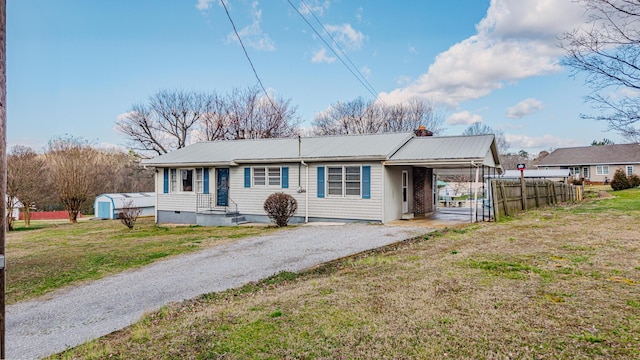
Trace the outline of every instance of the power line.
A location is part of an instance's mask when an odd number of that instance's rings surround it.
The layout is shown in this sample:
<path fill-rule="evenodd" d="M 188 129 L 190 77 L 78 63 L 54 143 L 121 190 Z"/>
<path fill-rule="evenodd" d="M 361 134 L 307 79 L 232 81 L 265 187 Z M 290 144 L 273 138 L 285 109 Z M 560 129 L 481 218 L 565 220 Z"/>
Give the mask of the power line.
<path fill-rule="evenodd" d="M 235 34 L 252 69 L 255 76 L 260 87 L 263 91 L 269 102 L 274 110 L 277 115 L 280 111 L 276 106 L 266 90 L 260 78 L 250 57 L 233 21 L 225 2 L 227 0 L 220 0 L 221 3 L 231 24 Z M 284 118 L 282 118 L 281 121 L 293 134 L 298 133 L 292 129 Z"/>
<path fill-rule="evenodd" d="M 360 72 L 337 42 L 315 15 L 311 9 L 303 0 L 301 1 L 307 8 L 335 44 L 349 61 L 353 67 L 353 69 L 344 61 L 342 57 L 326 40 L 315 28 L 290 0 L 287 0 L 290 5 L 316 34 L 348 70 L 365 88 L 374 98 L 378 98 L 377 92 Z"/>

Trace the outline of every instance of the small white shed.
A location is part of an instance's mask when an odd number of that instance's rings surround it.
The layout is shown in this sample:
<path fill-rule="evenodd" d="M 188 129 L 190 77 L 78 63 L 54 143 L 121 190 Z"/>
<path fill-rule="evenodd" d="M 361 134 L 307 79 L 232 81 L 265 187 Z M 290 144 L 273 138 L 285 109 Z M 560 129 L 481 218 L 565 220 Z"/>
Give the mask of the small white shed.
<path fill-rule="evenodd" d="M 13 203 L 13 205 L 12 216 L 14 220 L 18 220 L 19 218 L 20 210 L 23 206 L 23 204 L 16 198 L 14 198 Z M 5 207 L 5 213 L 8 211 L 6 205 L 8 201 L 8 196 L 6 196 Z"/>
<path fill-rule="evenodd" d="M 94 204 L 94 212 L 95 218 L 102 219 L 117 219 L 120 211 L 130 200 L 133 207 L 140 208 L 141 210 L 140 216 L 155 216 L 155 203 L 156 199 L 155 192 L 140 192 L 138 193 L 120 193 L 102 194 L 96 197 Z"/>

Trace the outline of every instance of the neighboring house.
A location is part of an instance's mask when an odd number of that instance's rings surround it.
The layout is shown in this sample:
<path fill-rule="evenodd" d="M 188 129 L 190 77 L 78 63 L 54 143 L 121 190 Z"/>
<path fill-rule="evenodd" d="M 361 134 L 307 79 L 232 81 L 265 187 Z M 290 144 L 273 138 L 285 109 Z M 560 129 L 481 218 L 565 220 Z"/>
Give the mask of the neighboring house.
<path fill-rule="evenodd" d="M 554 169 L 540 170 L 524 169 L 522 175 L 520 170 L 506 170 L 503 174 L 495 176 L 485 176 L 488 178 L 492 178 L 509 180 L 520 179 L 522 176 L 526 179 L 538 179 L 556 181 L 567 183 L 569 178 L 571 175 L 568 169 Z"/>
<path fill-rule="evenodd" d="M 18 220 L 20 215 L 20 210 L 24 205 L 16 198 L 14 198 L 13 201 L 12 217 L 14 220 Z M 5 213 L 7 213 L 7 207 L 8 198 L 10 198 L 6 195 L 5 206 Z"/>
<path fill-rule="evenodd" d="M 140 192 L 138 193 L 120 193 L 102 194 L 96 197 L 94 204 L 94 214 L 95 218 L 104 219 L 118 219 L 120 211 L 130 202 L 132 207 L 138 208 L 142 211 L 139 216 L 155 216 L 155 202 L 156 198 L 154 192 Z"/>
<path fill-rule="evenodd" d="M 143 160 L 142 165 L 156 167 L 156 222 L 161 223 L 179 223 L 209 225 L 234 223 L 244 219 L 254 222 L 269 222 L 263 209 L 264 200 L 273 192 L 286 192 L 298 201 L 298 210 L 290 222 L 325 221 L 357 221 L 384 222 L 434 211 L 434 199 L 438 194 L 433 185 L 438 169 L 473 168 L 500 168 L 498 152 L 493 135 L 445 137 L 417 136 L 412 133 L 391 134 L 316 137 L 295 139 L 289 138 L 204 142 L 191 145 L 149 160 Z M 224 221 L 220 219 L 225 213 L 233 215 L 234 220 Z"/>
<path fill-rule="evenodd" d="M 546 170 L 559 169 L 567 169 L 574 179 L 582 179 L 594 183 L 606 183 L 611 180 L 617 169 L 622 169 L 628 176 L 632 174 L 640 174 L 640 144 L 617 144 L 613 145 L 591 146 L 564 148 L 557 149 L 538 161 L 535 165 L 540 169 Z"/>

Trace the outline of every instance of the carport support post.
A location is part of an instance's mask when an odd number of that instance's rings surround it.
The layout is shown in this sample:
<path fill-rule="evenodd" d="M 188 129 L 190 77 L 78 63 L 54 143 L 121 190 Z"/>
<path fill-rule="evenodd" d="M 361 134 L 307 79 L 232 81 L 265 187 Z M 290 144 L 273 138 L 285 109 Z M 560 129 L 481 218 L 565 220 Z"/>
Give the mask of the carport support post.
<path fill-rule="evenodd" d="M 524 169 L 523 167 L 520 171 L 521 175 L 521 185 L 522 203 L 522 207 L 523 211 L 527 211 L 527 200 L 526 185 L 524 175 Z"/>
<path fill-rule="evenodd" d="M 475 178 L 474 200 L 474 205 L 472 218 L 472 222 L 477 221 L 477 213 L 478 197 L 479 177 L 479 169 L 480 169 L 478 165 L 472 162 L 472 164 L 476 167 Z"/>

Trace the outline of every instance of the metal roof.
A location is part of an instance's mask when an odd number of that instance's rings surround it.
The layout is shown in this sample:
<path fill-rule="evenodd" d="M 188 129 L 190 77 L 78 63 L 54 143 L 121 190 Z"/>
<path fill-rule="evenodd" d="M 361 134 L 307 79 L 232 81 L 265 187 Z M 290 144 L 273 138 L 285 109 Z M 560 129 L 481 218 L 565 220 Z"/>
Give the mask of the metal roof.
<path fill-rule="evenodd" d="M 454 163 L 462 162 L 479 161 L 481 162 L 489 156 L 493 159 L 494 164 L 499 165 L 499 160 L 497 150 L 495 147 L 494 135 L 479 135 L 475 136 L 424 137 L 416 137 L 411 140 L 389 159 L 389 163 L 403 163 L 416 162 L 445 163 L 449 162 Z"/>
<path fill-rule="evenodd" d="M 415 135 L 411 133 L 334 136 L 302 138 L 266 139 L 205 142 L 197 143 L 157 157 L 142 161 L 144 165 L 154 166 L 189 165 L 248 163 L 250 162 L 297 161 L 301 160 L 310 161 L 333 159 L 337 160 L 358 159 L 384 160 L 388 158 L 410 139 Z"/>
<path fill-rule="evenodd" d="M 636 164 L 640 163 L 640 144 L 616 144 L 614 145 L 591 146 L 562 148 L 558 148 L 537 162 L 536 166 L 571 166 L 588 165 L 611 164 Z"/>
<path fill-rule="evenodd" d="M 469 166 L 473 162 L 490 166 L 501 166 L 493 135 L 429 137 L 417 137 L 412 133 L 396 133 L 388 134 L 350 135 L 301 138 L 270 139 L 200 142 L 142 162 L 143 165 L 162 167 L 179 166 L 189 166 L 234 165 L 243 163 L 292 162 L 303 160 L 308 162 L 323 161 L 333 161 L 364 160 L 385 161 L 389 165 L 399 165 L 410 164 L 420 166 L 444 167 Z"/>
<path fill-rule="evenodd" d="M 115 209 L 121 209 L 127 201 L 132 201 L 134 206 L 139 207 L 151 207 L 155 206 L 155 192 L 139 192 L 137 193 L 107 193 L 99 195 L 95 198 L 98 200 L 102 197 L 105 197 L 113 201 Z"/>
<path fill-rule="evenodd" d="M 524 169 L 524 178 L 566 178 L 570 176 L 569 170 L 567 169 L 533 170 L 531 169 Z M 505 170 L 504 174 L 495 176 L 491 175 L 486 175 L 485 177 L 497 178 L 506 179 L 520 179 L 521 175 L 520 170 Z"/>

